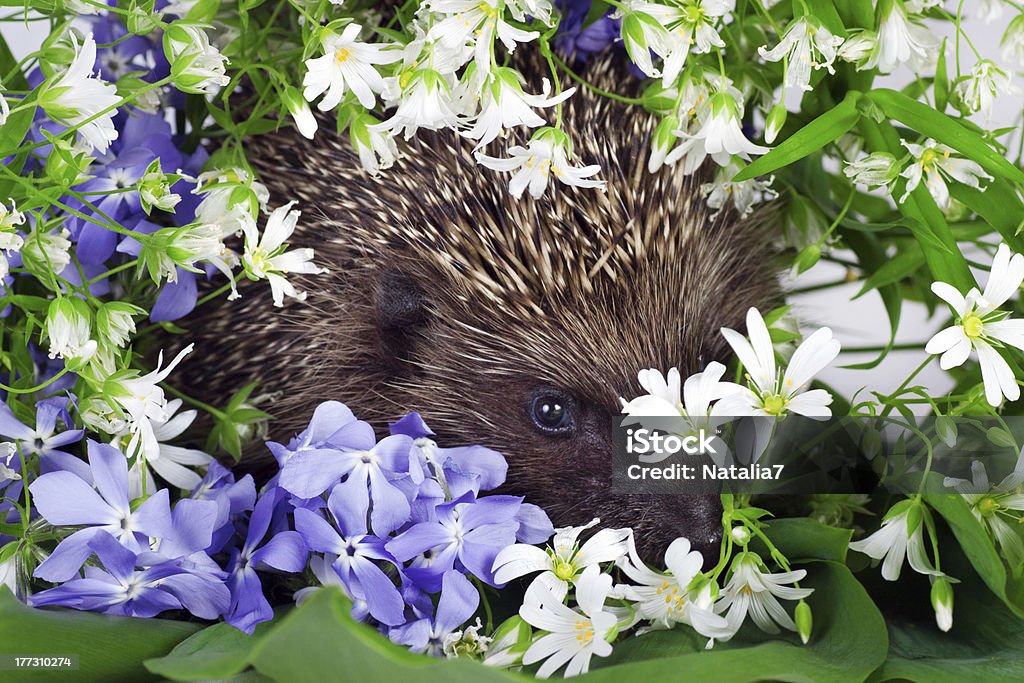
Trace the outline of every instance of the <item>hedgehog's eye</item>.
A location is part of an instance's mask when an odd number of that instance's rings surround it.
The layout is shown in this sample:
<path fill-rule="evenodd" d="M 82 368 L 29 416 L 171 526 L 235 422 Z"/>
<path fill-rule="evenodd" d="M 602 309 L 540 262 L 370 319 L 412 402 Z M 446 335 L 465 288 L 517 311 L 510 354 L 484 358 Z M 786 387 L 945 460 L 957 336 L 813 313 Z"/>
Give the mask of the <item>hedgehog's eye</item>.
<path fill-rule="evenodd" d="M 570 431 L 574 425 L 568 398 L 556 392 L 546 392 L 535 397 L 532 402 L 530 408 L 531 417 L 534 423 L 540 431 L 550 434 L 564 434 Z"/>

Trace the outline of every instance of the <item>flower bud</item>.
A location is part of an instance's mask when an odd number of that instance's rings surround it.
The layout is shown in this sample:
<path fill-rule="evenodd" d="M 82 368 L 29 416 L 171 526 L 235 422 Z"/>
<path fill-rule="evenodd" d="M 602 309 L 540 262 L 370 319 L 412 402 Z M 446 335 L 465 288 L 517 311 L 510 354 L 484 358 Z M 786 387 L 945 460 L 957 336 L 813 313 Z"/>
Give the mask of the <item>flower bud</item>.
<path fill-rule="evenodd" d="M 934 426 L 937 436 L 950 448 L 954 447 L 957 441 L 958 435 L 958 431 L 956 423 L 954 419 L 947 415 L 941 415 L 935 418 Z"/>
<path fill-rule="evenodd" d="M 86 173 L 93 161 L 93 157 L 77 146 L 74 142 L 64 138 L 54 138 L 45 165 L 46 176 L 61 186 L 66 187 L 80 183 L 88 178 Z"/>
<path fill-rule="evenodd" d="M 97 342 L 91 339 L 91 310 L 85 301 L 76 297 L 59 297 L 50 302 L 46 320 L 46 329 L 49 340 L 49 358 L 59 357 L 67 361 L 86 361 L 97 351 Z"/>
<path fill-rule="evenodd" d="M 380 122 L 368 113 L 355 116 L 350 125 L 350 132 L 352 143 L 359 156 L 363 168 L 371 175 L 375 175 L 381 171 L 393 165 L 398 156 L 398 149 L 392 135 L 375 127 Z"/>
<path fill-rule="evenodd" d="M 870 187 L 887 187 L 893 183 L 900 174 L 900 166 L 893 154 L 885 153 L 873 153 L 847 165 L 844 169 L 844 173 L 852 182 Z"/>
<path fill-rule="evenodd" d="M 730 532 L 733 541 L 739 545 L 745 547 L 751 538 L 751 532 L 743 525 L 733 527 Z"/>
<path fill-rule="evenodd" d="M 849 36 L 840 47 L 837 52 L 838 59 L 857 65 L 858 70 L 864 68 L 869 58 L 876 48 L 878 41 L 877 36 L 874 32 L 868 31 L 863 31 L 853 35 Z"/>
<path fill-rule="evenodd" d="M 145 313 L 143 309 L 126 302 L 112 301 L 103 304 L 97 312 L 97 331 L 104 340 L 117 347 L 124 347 L 136 329 L 133 316 Z"/>
<path fill-rule="evenodd" d="M 997 446 L 1003 448 L 1010 448 L 1017 449 L 1017 446 L 1012 435 L 1004 429 L 997 427 L 991 427 L 986 432 L 986 437 L 988 441 Z"/>
<path fill-rule="evenodd" d="M 132 97 L 131 106 L 146 113 L 155 114 L 159 111 L 162 104 L 161 94 L 162 88 L 151 88 L 152 84 L 144 79 L 145 72 L 131 72 L 123 75 L 116 81 L 116 91 L 118 96 L 122 98 Z"/>
<path fill-rule="evenodd" d="M 802 642 L 806 645 L 809 641 L 811 636 L 813 623 L 813 615 L 810 607 L 804 600 L 800 600 L 795 609 L 794 619 L 797 630 Z"/>
<path fill-rule="evenodd" d="M 520 665 L 523 655 L 530 645 L 533 637 L 532 627 L 518 615 L 514 615 L 500 624 L 494 632 L 484 663 L 488 665 L 503 668 Z"/>
<path fill-rule="evenodd" d="M 175 206 L 181 201 L 181 196 L 171 192 L 171 186 L 179 180 L 181 176 L 175 175 L 168 176 L 162 172 L 159 159 L 154 159 L 147 168 L 139 183 L 140 203 L 145 213 L 149 215 L 153 207 L 173 214 Z"/>
<path fill-rule="evenodd" d="M 295 121 L 296 127 L 301 134 L 308 139 L 313 139 L 317 130 L 318 126 L 317 122 L 308 103 L 297 88 L 289 87 L 285 91 L 282 97 L 283 102 L 288 111 Z"/>
<path fill-rule="evenodd" d="M 229 83 L 230 79 L 225 73 L 226 58 L 211 44 L 204 30 L 198 25 L 181 22 L 175 22 L 166 29 L 164 36 L 164 52 L 171 66 L 171 76 L 176 87 L 184 92 L 196 94 L 212 94 Z"/>
<path fill-rule="evenodd" d="M 821 245 L 817 243 L 813 243 L 802 250 L 797 256 L 793 264 L 793 268 L 796 274 L 802 274 L 817 264 L 821 257 L 822 253 Z"/>
<path fill-rule="evenodd" d="M 153 31 L 157 26 L 159 21 L 159 15 L 154 12 L 155 0 L 131 0 L 124 21 L 129 32 L 136 35 L 146 35 Z"/>
<path fill-rule="evenodd" d="M 665 160 L 668 154 L 675 145 L 678 139 L 675 132 L 680 126 L 678 118 L 674 115 L 670 115 L 663 118 L 657 127 L 652 137 L 648 171 L 654 173 L 665 164 Z"/>
<path fill-rule="evenodd" d="M 774 106 L 768 115 L 764 135 L 764 139 L 767 144 L 773 144 L 786 121 L 788 113 L 783 103 L 780 102 Z"/>
<path fill-rule="evenodd" d="M 936 615 L 936 622 L 938 626 L 943 632 L 947 632 L 951 629 L 953 622 L 953 602 L 954 596 L 952 586 L 949 580 L 944 576 L 940 576 L 933 581 L 931 593 L 931 603 Z"/>
<path fill-rule="evenodd" d="M 69 251 L 71 243 L 68 237 L 69 233 L 65 228 L 54 232 L 38 226 L 25 238 L 21 253 L 24 267 L 43 282 L 49 282 L 51 277 L 55 273 L 59 273 L 71 263 L 71 257 Z"/>

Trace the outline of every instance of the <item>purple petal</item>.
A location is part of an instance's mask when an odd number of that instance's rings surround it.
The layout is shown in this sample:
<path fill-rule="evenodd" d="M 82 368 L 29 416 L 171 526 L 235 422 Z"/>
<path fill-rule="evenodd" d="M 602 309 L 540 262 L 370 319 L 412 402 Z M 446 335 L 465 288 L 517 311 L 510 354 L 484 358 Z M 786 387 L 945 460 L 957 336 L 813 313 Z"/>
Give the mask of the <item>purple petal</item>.
<path fill-rule="evenodd" d="M 445 527 L 438 523 L 432 522 L 418 524 L 386 543 L 386 549 L 400 562 L 405 562 L 426 551 L 439 546 L 452 544 L 451 534 Z"/>
<path fill-rule="evenodd" d="M 408 499 L 404 493 L 385 478 L 382 472 L 377 467 L 371 467 L 369 473 L 371 493 L 373 504 L 370 514 L 372 530 L 379 536 L 385 535 L 396 529 L 408 521 L 410 514 L 410 507 Z"/>
<path fill-rule="evenodd" d="M 474 504 L 465 506 L 460 517 L 463 528 L 472 529 L 483 525 L 504 523 L 515 519 L 523 500 L 521 497 L 501 495 L 494 495 L 478 499 Z"/>
<path fill-rule="evenodd" d="M 119 239 L 119 234 L 91 222 L 85 222 L 79 234 L 75 251 L 79 261 L 84 264 L 101 264 L 113 255 Z"/>
<path fill-rule="evenodd" d="M 231 595 L 226 585 L 222 582 L 205 577 L 187 573 L 180 573 L 161 580 L 161 587 L 176 597 L 188 611 L 199 618 L 215 620 L 230 609 Z"/>
<path fill-rule="evenodd" d="M 361 558 L 353 558 L 352 569 L 368 605 L 370 613 L 375 618 L 385 624 L 393 626 L 404 623 L 404 602 L 398 590 L 384 572 L 370 560 Z"/>
<path fill-rule="evenodd" d="M 264 595 L 259 577 L 253 569 L 248 568 L 237 571 L 233 574 L 229 585 L 232 601 L 229 613 L 225 618 L 226 622 L 247 633 L 251 634 L 258 623 L 270 620 L 273 616 L 273 610 Z"/>
<path fill-rule="evenodd" d="M 340 554 L 344 551 L 345 543 L 334 528 L 320 514 L 301 508 L 294 511 L 295 528 L 301 536 L 310 550 L 335 554 Z"/>
<path fill-rule="evenodd" d="M 554 529 L 549 517 L 541 508 L 535 505 L 525 503 L 520 506 L 516 519 L 519 523 L 519 527 L 516 533 L 516 540 L 521 543 L 536 545 L 547 541 L 554 533 Z"/>
<path fill-rule="evenodd" d="M 118 522 L 120 517 L 93 489 L 90 485 L 72 473 L 63 471 L 42 475 L 29 486 L 34 504 L 42 517 L 48 522 L 56 526 L 106 524 Z"/>
<path fill-rule="evenodd" d="M 391 435 L 400 434 L 408 436 L 414 439 L 434 437 L 434 433 L 429 428 L 418 412 L 412 412 L 397 421 L 389 424 L 389 428 Z"/>
<path fill-rule="evenodd" d="M 372 428 L 368 423 L 357 420 L 340 427 L 325 439 L 325 444 L 337 449 L 360 450 L 366 451 L 373 449 L 376 442 L 376 438 Z"/>
<path fill-rule="evenodd" d="M 97 535 L 104 532 L 102 528 L 90 527 L 78 531 L 65 538 L 43 562 L 35 569 L 33 576 L 52 582 L 61 582 L 69 580 L 77 573 L 88 558 L 93 552 L 88 543 Z"/>
<path fill-rule="evenodd" d="M 131 516 L 134 530 L 149 536 L 162 539 L 174 537 L 175 532 L 169 505 L 169 493 L 167 489 L 161 489 L 151 496 L 140 505 Z"/>
<path fill-rule="evenodd" d="M 479 604 L 479 592 L 465 576 L 455 571 L 449 571 L 444 574 L 442 582 L 442 589 L 435 618 L 435 630 L 444 633 L 449 633 L 461 627 L 476 611 Z"/>
<path fill-rule="evenodd" d="M 391 641 L 408 647 L 417 652 L 422 652 L 427 648 L 431 635 L 432 626 L 429 619 L 424 618 L 389 630 L 388 636 Z"/>
<path fill-rule="evenodd" d="M 347 496 L 345 487 L 339 485 L 333 488 L 327 502 L 328 508 L 335 519 L 341 532 L 345 537 L 349 537 L 366 534 L 368 530 L 367 519 L 369 497 Z"/>
<path fill-rule="evenodd" d="M 15 418 L 11 409 L 6 403 L 0 402 L 0 435 L 9 439 L 20 440 L 27 440 L 34 437 L 34 430 L 20 422 Z"/>
<path fill-rule="evenodd" d="M 276 534 L 261 548 L 252 554 L 252 562 L 269 566 L 285 572 L 297 573 L 304 570 L 308 557 L 308 550 L 300 535 L 293 531 L 284 531 Z"/>
<path fill-rule="evenodd" d="M 89 464 L 93 472 L 94 484 L 107 502 L 115 509 L 126 513 L 129 509 L 128 489 L 128 474 L 127 461 L 124 455 L 112 446 L 90 440 L 87 443 Z"/>
<path fill-rule="evenodd" d="M 136 554 L 127 549 L 116 539 L 107 532 L 100 532 L 93 537 L 89 543 L 89 547 L 97 556 L 105 570 L 124 585 L 135 574 L 136 560 Z"/>
<path fill-rule="evenodd" d="M 470 446 L 457 448 L 441 449 L 442 456 L 450 460 L 461 470 L 480 476 L 480 490 L 492 490 L 504 483 L 507 473 L 508 466 L 506 460 L 500 453 L 481 446 Z"/>
<path fill-rule="evenodd" d="M 304 433 L 309 439 L 309 443 L 318 447 L 326 443 L 330 437 L 342 428 L 356 421 L 354 414 L 348 407 L 338 401 L 325 401 L 317 406 L 307 429 Z"/>
<path fill-rule="evenodd" d="M 352 469 L 353 463 L 351 458 L 336 450 L 315 450 L 301 451 L 292 456 L 285 464 L 281 471 L 279 483 L 283 489 L 301 498 L 311 498 L 321 494 Z"/>
<path fill-rule="evenodd" d="M 177 272 L 177 282 L 168 282 L 161 289 L 150 315 L 150 322 L 174 321 L 186 316 L 194 310 L 198 297 L 196 274 L 178 267 Z"/>
<path fill-rule="evenodd" d="M 375 456 L 380 459 L 381 469 L 393 473 L 403 473 L 407 471 L 409 460 L 409 453 L 413 445 L 412 440 L 404 435 L 393 435 L 384 438 L 372 449 Z"/>

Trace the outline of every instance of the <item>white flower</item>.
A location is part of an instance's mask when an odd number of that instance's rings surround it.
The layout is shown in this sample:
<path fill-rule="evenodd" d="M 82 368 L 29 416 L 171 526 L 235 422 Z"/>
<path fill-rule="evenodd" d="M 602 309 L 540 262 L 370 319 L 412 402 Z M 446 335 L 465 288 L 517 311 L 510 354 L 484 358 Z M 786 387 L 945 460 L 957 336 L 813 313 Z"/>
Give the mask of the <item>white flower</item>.
<path fill-rule="evenodd" d="M 171 74 L 175 87 L 185 92 L 199 94 L 213 94 L 230 82 L 225 67 L 227 60 L 210 42 L 203 28 L 197 25 L 174 21 L 167 29 L 164 35 L 164 50 L 171 67 Z"/>
<path fill-rule="evenodd" d="M 738 182 L 731 180 L 742 168 L 734 158 L 725 166 L 718 168 L 713 182 L 701 184 L 701 194 L 707 195 L 707 206 L 713 210 L 712 219 L 731 202 L 742 218 L 750 214 L 755 204 L 777 198 L 777 192 L 770 187 L 774 180 L 774 175 L 763 178 L 753 178 L 749 180 Z"/>
<path fill-rule="evenodd" d="M 378 125 L 373 129 L 398 135 L 403 132 L 406 140 L 411 139 L 420 128 L 436 130 L 455 125 L 458 119 L 453 103 L 450 86 L 446 80 L 439 72 L 429 69 L 420 69 L 411 75 L 408 82 L 401 92 L 397 109 L 389 119 Z"/>
<path fill-rule="evenodd" d="M 17 233 L 17 226 L 24 224 L 25 220 L 24 214 L 18 211 L 12 198 L 10 211 L 0 201 L 0 280 L 6 277 L 9 271 L 8 255 L 21 249 L 24 239 Z"/>
<path fill-rule="evenodd" d="M 86 35 L 80 48 L 72 31 L 71 39 L 75 55 L 69 67 L 44 86 L 38 102 L 51 118 L 70 127 L 80 126 L 77 131 L 89 145 L 100 152 L 106 152 L 110 143 L 119 136 L 112 122 L 119 100 L 115 86 L 92 76 L 96 58 L 96 44 L 91 34 Z M 83 122 L 98 116 L 87 124 Z"/>
<path fill-rule="evenodd" d="M 359 156 L 361 165 L 371 175 L 376 175 L 382 170 L 390 168 L 399 157 L 399 152 L 393 135 L 380 129 L 378 120 L 369 114 L 360 114 L 355 117 L 350 125 L 350 133 L 353 145 Z"/>
<path fill-rule="evenodd" d="M 844 61 L 856 65 L 858 70 L 866 68 L 877 51 L 878 47 L 878 36 L 873 31 L 864 31 L 851 32 L 837 51 L 837 56 Z"/>
<path fill-rule="evenodd" d="M 984 19 L 985 23 L 991 23 L 1002 16 L 1003 10 L 1004 0 L 979 0 L 981 7 L 978 16 Z"/>
<path fill-rule="evenodd" d="M 10 113 L 9 105 L 2 93 L 4 89 L 1 82 L 0 85 L 0 126 L 4 125 L 7 121 Z"/>
<path fill-rule="evenodd" d="M 683 385 L 677 368 L 671 368 L 666 376 L 656 369 L 641 370 L 638 374 L 638 382 L 648 394 L 628 401 L 620 397 L 623 414 L 652 417 L 682 417 L 705 418 L 714 413 L 711 403 L 736 390 L 738 385 L 720 381 L 726 369 L 721 363 L 712 360 L 704 371 L 690 376 Z"/>
<path fill-rule="evenodd" d="M 1024 13 L 1017 16 L 1009 23 L 1000 43 L 1000 56 L 1006 61 L 1014 64 L 1018 67 L 1024 67 Z"/>
<path fill-rule="evenodd" d="M 682 69 L 689 53 L 708 53 L 714 48 L 723 48 L 725 44 L 715 27 L 718 20 L 727 20 L 735 7 L 735 0 L 690 0 L 677 6 L 636 0 L 624 4 L 625 14 L 620 10 L 618 16 L 624 16 L 621 35 L 633 62 L 650 77 L 661 76 L 664 87 L 668 87 L 675 81 Z M 655 70 L 646 51 L 651 49 L 664 60 L 662 71 Z"/>
<path fill-rule="evenodd" d="M 942 282 L 933 283 L 931 289 L 939 297 L 948 303 L 956 315 L 955 323 L 934 335 L 926 345 L 925 351 L 930 354 L 941 354 L 940 367 L 945 370 L 962 365 L 967 359 L 972 349 L 978 353 L 987 402 L 994 407 L 1000 405 L 1004 396 L 1014 402 L 1020 397 L 1020 390 L 1011 368 L 997 349 L 1009 346 L 1024 350 L 1024 320 L 1009 319 L 1007 312 L 999 310 L 1000 306 L 1016 293 L 1024 279 L 1024 255 L 1012 253 L 1007 245 L 1001 244 L 997 250 L 983 294 L 973 287 L 965 296 L 950 284 Z"/>
<path fill-rule="evenodd" d="M 982 189 L 978 180 L 983 179 L 989 181 L 993 179 L 976 162 L 952 156 L 953 150 L 930 139 L 923 145 L 903 141 L 903 145 L 907 148 L 916 161 L 901 172 L 902 177 L 907 178 L 906 191 L 899 201 L 903 202 L 918 185 L 923 177 L 930 193 L 939 207 L 944 210 L 950 207 L 950 196 L 946 181 L 947 177 L 976 189 Z"/>
<path fill-rule="evenodd" d="M 313 139 L 318 128 L 318 123 L 308 103 L 301 93 L 296 88 L 287 88 L 282 96 L 282 100 L 293 119 L 300 134 L 309 139 Z"/>
<path fill-rule="evenodd" d="M 474 58 L 477 69 L 483 74 L 491 70 L 491 55 L 495 34 L 510 53 L 514 51 L 517 44 L 531 41 L 538 37 L 538 32 L 519 29 L 505 22 L 502 16 L 505 8 L 505 3 L 499 0 L 429 0 L 423 4 L 442 19 L 431 27 L 427 34 L 427 40 L 437 40 L 445 49 L 456 50 L 469 43 L 474 44 Z"/>
<path fill-rule="evenodd" d="M 137 458 L 129 474 L 129 497 L 132 499 L 143 496 L 143 482 L 146 491 L 151 492 L 155 490 L 152 470 L 168 483 L 180 489 L 192 491 L 200 484 L 202 477 L 192 468 L 208 466 L 214 458 L 203 451 L 171 445 L 167 443 L 180 436 L 192 423 L 197 415 L 197 410 L 189 410 L 178 413 L 182 405 L 182 399 L 175 399 L 166 403 L 165 410 L 167 420 L 153 419 L 151 423 L 158 446 L 156 450 L 144 457 Z"/>
<path fill-rule="evenodd" d="M 519 126 L 534 128 L 544 125 L 545 121 L 532 109 L 555 106 L 572 96 L 576 92 L 574 87 L 560 93 L 554 97 L 549 97 L 550 85 L 547 79 L 543 80 L 542 95 L 527 95 L 522 88 L 522 76 L 515 70 L 503 67 L 495 69 L 483 89 L 481 112 L 475 117 L 472 127 L 463 133 L 464 137 L 479 141 L 474 149 L 479 149 L 493 141 L 507 129 Z"/>
<path fill-rule="evenodd" d="M 48 272 L 52 269 L 53 273 L 60 274 L 71 262 L 70 250 L 71 242 L 68 238 L 70 234 L 68 230 L 64 228 L 53 231 L 45 231 L 40 229 L 38 222 L 35 229 L 25 237 L 22 247 L 23 260 L 27 263 L 37 264 L 44 272 Z"/>
<path fill-rule="evenodd" d="M 111 301 L 103 304 L 97 312 L 97 329 L 100 335 L 109 343 L 117 347 L 124 347 L 136 330 L 133 315 L 144 314 L 144 310 L 122 301 Z"/>
<path fill-rule="evenodd" d="M 173 411 L 170 410 L 163 391 L 159 384 L 164 381 L 185 356 L 193 350 L 193 345 L 189 344 L 165 367 L 161 368 L 163 355 L 159 355 L 156 369 L 142 376 L 137 370 L 122 371 L 107 378 L 103 383 L 103 398 L 124 413 L 125 419 L 121 429 L 131 435 L 124 452 L 130 455 L 139 454 L 148 460 L 154 460 L 160 457 L 160 446 L 155 430 L 157 425 L 165 424 L 171 419 Z M 103 421 L 114 425 L 113 421 L 107 419 Z"/>
<path fill-rule="evenodd" d="M 726 166 L 734 155 L 749 161 L 752 155 L 765 154 L 770 149 L 752 143 L 745 137 L 740 124 L 743 112 L 742 102 L 732 92 L 720 92 L 712 96 L 710 103 L 710 112 L 698 131 L 691 135 L 682 130 L 676 132 L 685 140 L 668 155 L 666 163 L 673 164 L 681 158 L 686 157 L 683 171 L 688 174 L 693 172 L 702 165 L 709 154 L 719 166 Z"/>
<path fill-rule="evenodd" d="M 901 1 L 894 0 L 887 15 L 882 17 L 878 33 L 878 42 L 874 51 L 865 66 L 869 68 L 878 68 L 881 73 L 890 73 L 898 66 L 905 63 L 915 72 L 920 71 L 936 61 L 939 44 L 938 39 L 926 27 L 909 19 Z"/>
<path fill-rule="evenodd" d="M 788 585 L 802 580 L 807 574 L 803 569 L 779 573 L 769 573 L 763 570 L 764 566 L 760 557 L 750 552 L 742 552 L 733 562 L 730 577 L 723 590 L 723 597 L 716 607 L 716 611 L 725 613 L 725 619 L 732 633 L 737 632 L 748 614 L 759 628 L 768 633 L 774 634 L 779 632 L 778 626 L 796 632 L 796 625 L 778 600 L 801 600 L 809 596 L 814 590 L 793 587 Z"/>
<path fill-rule="evenodd" d="M 952 628 L 953 622 L 953 599 L 954 595 L 950 580 L 947 577 L 941 576 L 933 580 L 933 584 L 931 594 L 931 603 L 936 616 L 936 622 L 938 626 L 943 632 L 947 632 Z"/>
<path fill-rule="evenodd" d="M 892 507 L 885 516 L 881 528 L 866 538 L 849 544 L 850 549 L 863 553 L 876 560 L 883 560 L 881 572 L 883 579 L 894 582 L 899 578 L 905 558 L 909 560 L 910 566 L 918 573 L 940 577 L 942 573 L 934 569 L 925 551 L 922 515 L 917 513 L 911 529 L 909 516 L 912 510 L 919 509 L 922 514 L 926 512 L 921 504 L 915 501 L 905 500 Z"/>
<path fill-rule="evenodd" d="M 244 213 L 254 220 L 261 209 L 266 209 L 269 198 L 269 192 L 264 184 L 255 179 L 248 171 L 239 167 L 205 172 L 198 176 L 193 194 L 204 196 L 196 211 L 196 222 L 203 224 L 215 224 L 221 226 L 225 237 L 233 233 L 241 231 Z"/>
<path fill-rule="evenodd" d="M 776 367 L 774 347 L 764 321 L 757 308 L 749 308 L 746 319 L 749 341 L 734 330 L 723 328 L 722 333 L 743 365 L 749 380 L 748 386 L 726 396 L 716 407 L 716 413 L 736 416 L 753 415 L 780 416 L 791 412 L 809 417 L 831 417 L 832 396 L 824 389 L 804 390 L 814 376 L 834 360 L 840 351 L 840 343 L 833 338 L 831 330 L 826 327 L 819 329 L 802 342 L 793 354 L 787 367 L 783 373 Z"/>
<path fill-rule="evenodd" d="M 216 267 L 230 279 L 232 278 L 231 265 L 237 262 L 231 252 L 225 246 L 223 240 L 225 234 L 221 225 L 193 223 L 184 226 L 164 228 L 147 236 L 140 251 L 140 270 L 144 268 L 149 274 L 153 281 L 158 284 L 163 281 L 177 282 L 177 268 L 181 267 L 192 272 L 200 272 L 197 263 L 208 262 Z"/>
<path fill-rule="evenodd" d="M 317 109 L 323 111 L 331 110 L 339 104 L 347 91 L 351 90 L 362 106 L 371 110 L 375 105 L 375 93 L 380 93 L 385 84 L 375 65 L 394 63 L 403 57 L 401 51 L 388 46 L 356 41 L 363 26 L 353 23 L 345 27 L 341 35 L 328 32 L 320 41 L 325 55 L 305 61 L 307 72 L 303 79 L 304 97 L 311 102 L 317 97 L 326 92 Z"/>
<path fill-rule="evenodd" d="M 82 300 L 75 297 L 59 297 L 50 302 L 46 319 L 46 330 L 49 341 L 49 355 L 50 359 L 59 357 L 66 360 L 88 360 L 96 352 L 98 345 L 91 337 L 91 314 L 88 305 Z"/>
<path fill-rule="evenodd" d="M 670 544 L 665 553 L 665 565 L 668 571 L 664 573 L 653 571 L 640 559 L 634 544 L 630 543 L 629 556 L 619 561 L 618 566 L 638 586 L 626 585 L 619 587 L 623 597 L 634 602 L 640 618 L 652 621 L 655 628 L 672 628 L 678 623 L 689 624 L 700 634 L 713 639 L 728 639 L 734 632 L 724 618 L 713 611 L 714 593 L 711 581 L 699 581 L 693 586 L 694 580 L 701 576 L 703 557 L 699 551 L 693 550 L 687 538 L 678 538 Z"/>
<path fill-rule="evenodd" d="M 261 237 L 258 232 L 255 222 L 248 218 L 243 223 L 242 229 L 245 237 L 245 246 L 242 259 L 247 275 L 254 279 L 265 279 L 269 281 L 275 306 L 283 306 L 283 299 L 286 295 L 303 301 L 306 297 L 306 292 L 299 292 L 284 276 L 288 274 L 320 274 L 327 271 L 312 264 L 313 249 L 303 248 L 286 251 L 286 241 L 294 232 L 300 212 L 291 210 L 294 201 L 272 211 Z"/>
<path fill-rule="evenodd" d="M 552 592 L 559 601 L 567 594 L 570 583 L 575 583 L 582 572 L 589 567 L 618 560 L 627 553 L 627 540 L 632 533 L 627 529 L 600 529 L 581 545 L 578 540 L 581 533 L 599 524 L 600 519 L 595 519 L 585 526 L 558 528 L 546 550 L 533 545 L 517 544 L 505 548 L 496 556 L 493 566 L 496 584 L 501 584 L 532 573 L 540 572 L 534 583 Z"/>
<path fill-rule="evenodd" d="M 495 158 L 476 152 L 476 160 L 483 166 L 499 171 L 515 171 L 509 183 L 509 192 L 518 199 L 528 187 L 531 196 L 535 199 L 541 198 L 547 186 L 551 174 L 564 184 L 583 188 L 604 188 L 606 182 L 589 178 L 600 171 L 600 166 L 596 165 L 581 167 L 570 166 L 569 139 L 562 131 L 551 128 L 542 128 L 532 138 L 528 147 L 514 146 L 509 149 L 510 158 L 505 159 Z"/>
<path fill-rule="evenodd" d="M 985 526 L 998 543 L 1011 567 L 1024 566 L 1024 542 L 1015 527 L 1019 527 L 1024 509 L 1024 494 L 1020 491 L 1024 483 L 1024 450 L 1022 450 L 1014 470 L 995 486 L 990 482 L 984 465 L 981 461 L 973 460 L 971 468 L 972 480 L 947 477 L 943 481 L 944 486 L 953 488 L 963 496 L 977 520 Z"/>
<path fill-rule="evenodd" d="M 826 68 L 830 74 L 836 73 L 832 65 L 837 55 L 837 49 L 843 42 L 843 38 L 835 36 L 820 24 L 810 22 L 807 17 L 802 17 L 789 25 L 780 43 L 771 50 L 761 47 L 757 50 L 762 58 L 771 62 L 778 62 L 788 55 L 785 77 L 785 84 L 807 91 L 811 90 L 810 81 L 812 68 L 816 70 Z"/>
<path fill-rule="evenodd" d="M 604 609 L 605 601 L 611 591 L 612 580 L 609 575 L 601 573 L 598 566 L 589 566 L 578 579 L 575 596 L 580 611 L 571 609 L 554 597 L 536 603 L 529 600 L 520 609 L 520 616 L 533 626 L 547 632 L 532 644 L 523 657 L 523 664 L 528 665 L 545 660 L 536 673 L 538 678 L 546 678 L 567 663 L 565 677 L 574 676 L 588 671 L 591 656 L 607 657 L 612 651 L 610 640 L 613 636 L 617 622 L 616 615 Z"/>
<path fill-rule="evenodd" d="M 846 177 L 855 183 L 864 185 L 868 187 L 884 187 L 891 191 L 892 187 L 900 173 L 900 165 L 892 154 L 882 152 L 867 155 L 853 162 L 847 163 L 843 170 Z"/>
<path fill-rule="evenodd" d="M 990 60 L 981 60 L 975 64 L 970 75 L 955 85 L 955 91 L 960 100 L 970 111 L 982 113 L 986 120 L 990 120 L 996 99 L 1001 94 L 1016 96 L 1020 95 L 1020 90 L 1011 85 L 1011 77 L 1007 72 L 999 68 Z"/>

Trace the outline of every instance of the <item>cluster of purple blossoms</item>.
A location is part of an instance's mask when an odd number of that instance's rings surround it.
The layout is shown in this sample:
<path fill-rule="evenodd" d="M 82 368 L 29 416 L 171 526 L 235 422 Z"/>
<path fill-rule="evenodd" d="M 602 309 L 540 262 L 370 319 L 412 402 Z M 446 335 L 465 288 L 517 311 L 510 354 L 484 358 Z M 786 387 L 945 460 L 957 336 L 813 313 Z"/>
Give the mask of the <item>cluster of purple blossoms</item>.
<path fill-rule="evenodd" d="M 319 405 L 308 428 L 287 445 L 269 444 L 281 467 L 275 483 L 290 496 L 296 529 L 312 553 L 311 566 L 321 583 L 340 584 L 353 601 L 353 617 L 372 620 L 395 641 L 419 651 L 434 650 L 448 633 L 460 627 L 477 610 L 479 595 L 467 576 L 497 587 L 492 569 L 497 553 L 516 542 L 533 544 L 548 540 L 554 531 L 545 512 L 515 496 L 480 494 L 503 484 L 508 466 L 501 454 L 483 447 L 440 448 L 420 416 L 413 413 L 390 425 L 390 435 L 378 441 L 370 425 L 357 419 L 347 407 L 335 401 Z M 436 611 L 430 595 L 441 593 Z"/>
<path fill-rule="evenodd" d="M 41 405 L 39 426 L 33 431 L 6 413 L 0 415 L 0 428 L 51 461 L 28 487 L 35 510 L 43 521 L 56 528 L 61 541 L 34 571 L 35 578 L 58 585 L 30 596 L 29 603 L 135 616 L 150 616 L 181 608 L 202 619 L 222 619 L 247 633 L 274 615 L 264 584 L 268 573 L 301 573 L 308 567 L 321 583 L 339 585 L 352 600 L 354 617 L 374 623 L 394 640 L 421 652 L 438 652 L 445 637 L 463 625 L 477 610 L 480 595 L 471 580 L 498 587 L 492 567 L 498 552 L 516 543 L 539 544 L 552 536 L 553 527 L 543 511 L 515 496 L 480 494 L 503 484 L 508 466 L 501 454 L 483 447 L 440 448 L 420 416 L 414 413 L 392 424 L 389 435 L 378 441 L 371 427 L 338 402 L 325 402 L 318 407 L 307 429 L 286 444 L 268 443 L 281 469 L 258 493 L 251 475 L 237 479 L 214 461 L 196 490 L 172 506 L 167 488 L 132 501 L 129 495 L 129 459 L 113 446 L 88 440 L 88 464 L 55 449 L 80 435 L 77 430 L 53 432 L 62 410 L 58 403 Z M 295 594 L 300 599 L 315 587 Z"/>

